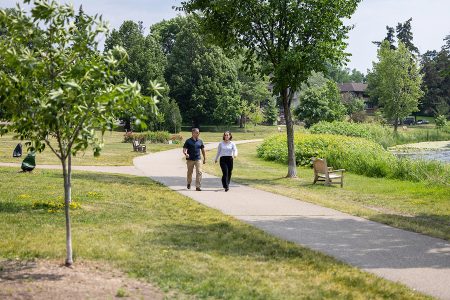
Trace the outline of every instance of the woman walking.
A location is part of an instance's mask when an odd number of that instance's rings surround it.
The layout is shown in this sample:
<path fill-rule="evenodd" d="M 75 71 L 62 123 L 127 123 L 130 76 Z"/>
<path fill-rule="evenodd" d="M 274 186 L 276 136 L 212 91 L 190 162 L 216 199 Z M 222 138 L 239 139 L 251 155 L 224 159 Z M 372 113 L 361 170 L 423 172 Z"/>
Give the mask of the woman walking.
<path fill-rule="evenodd" d="M 229 185 L 232 173 L 233 167 L 233 159 L 237 156 L 238 152 L 235 143 L 231 141 L 232 139 L 232 135 L 230 131 L 225 131 L 223 135 L 223 141 L 219 143 L 218 148 L 217 154 L 215 160 L 215 164 L 220 157 L 220 165 L 222 172 L 222 184 L 226 193 L 229 189 Z"/>

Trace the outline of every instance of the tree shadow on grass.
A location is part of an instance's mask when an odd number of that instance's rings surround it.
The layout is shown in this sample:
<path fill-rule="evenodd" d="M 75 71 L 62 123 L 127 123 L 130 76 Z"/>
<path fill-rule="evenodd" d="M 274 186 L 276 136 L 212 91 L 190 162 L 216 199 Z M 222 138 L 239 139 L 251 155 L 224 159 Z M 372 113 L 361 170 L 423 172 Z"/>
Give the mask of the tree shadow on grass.
<path fill-rule="evenodd" d="M 81 172 L 77 172 L 72 174 L 72 184 L 76 184 L 78 180 L 86 181 L 90 181 L 103 184 L 108 184 L 112 183 L 117 184 L 122 184 L 128 186 L 135 186 L 147 187 L 156 186 L 160 187 L 164 186 L 156 182 L 147 177 L 141 176 L 126 175 L 105 173 L 85 172 Z M 62 180 L 62 173 L 59 177 L 59 174 L 48 174 L 47 177 L 58 178 Z"/>
<path fill-rule="evenodd" d="M 0 204 L 0 213 L 17 213 L 22 211 L 27 210 L 31 207 L 29 206 L 19 202 L 6 201 L 6 202 L 1 201 Z"/>
<path fill-rule="evenodd" d="M 257 257 L 262 260 L 286 258 L 297 258 L 305 256 L 305 249 L 279 242 L 273 237 L 254 229 L 248 228 L 248 225 L 242 225 L 238 226 L 225 222 L 219 222 L 207 225 L 185 224 L 174 224 L 162 226 L 154 231 L 158 233 L 156 238 L 152 235 L 142 239 L 142 243 L 158 244 L 172 249 L 189 250 L 208 253 L 213 252 L 230 256 Z"/>

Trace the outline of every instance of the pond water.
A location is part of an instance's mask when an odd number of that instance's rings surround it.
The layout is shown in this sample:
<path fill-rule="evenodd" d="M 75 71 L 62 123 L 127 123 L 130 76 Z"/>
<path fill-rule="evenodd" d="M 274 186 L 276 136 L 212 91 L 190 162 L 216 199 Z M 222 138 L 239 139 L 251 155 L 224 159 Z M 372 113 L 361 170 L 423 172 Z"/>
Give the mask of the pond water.
<path fill-rule="evenodd" d="M 407 157 L 413 159 L 434 160 L 446 163 L 450 163 L 450 149 L 448 150 L 422 150 L 415 152 L 412 151 L 408 152 L 393 152 L 396 156 L 401 157 Z"/>

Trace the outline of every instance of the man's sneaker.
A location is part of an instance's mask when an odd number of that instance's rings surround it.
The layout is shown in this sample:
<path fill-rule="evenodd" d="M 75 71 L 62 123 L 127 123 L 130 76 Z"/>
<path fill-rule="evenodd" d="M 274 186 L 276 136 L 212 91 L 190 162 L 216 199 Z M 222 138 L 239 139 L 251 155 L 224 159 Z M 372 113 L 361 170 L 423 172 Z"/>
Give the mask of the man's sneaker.
<path fill-rule="evenodd" d="M 191 184 L 187 184 L 187 189 L 190 189 L 191 188 Z"/>
<path fill-rule="evenodd" d="M 230 188 L 225 188 L 225 192 L 227 192 L 229 189 Z"/>
<path fill-rule="evenodd" d="M 197 186 L 196 191 L 201 191 L 201 188 L 198 187 Z"/>

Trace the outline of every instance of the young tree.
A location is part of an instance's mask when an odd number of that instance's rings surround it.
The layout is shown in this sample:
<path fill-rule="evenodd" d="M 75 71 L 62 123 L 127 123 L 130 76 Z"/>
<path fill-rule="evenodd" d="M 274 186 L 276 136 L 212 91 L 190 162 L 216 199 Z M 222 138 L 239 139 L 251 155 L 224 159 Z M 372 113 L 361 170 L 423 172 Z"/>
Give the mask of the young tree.
<path fill-rule="evenodd" d="M 180 110 L 175 100 L 165 97 L 158 103 L 159 111 L 162 115 L 162 128 L 172 133 L 176 133 L 180 132 L 182 123 L 182 119 L 181 115 Z"/>
<path fill-rule="evenodd" d="M 103 132 L 111 126 L 116 109 L 138 108 L 141 104 L 139 89 L 139 84 L 126 80 L 120 84 L 116 82 L 119 75 L 116 68 L 128 57 L 123 48 L 115 48 L 104 54 L 97 52 L 97 35 L 107 31 L 101 18 L 92 17 L 81 12 L 76 16 L 71 5 L 60 5 L 53 1 L 35 1 L 29 18 L 21 9 L 9 14 L 0 9 L 0 19 L 7 29 L 7 38 L 0 38 L 0 94 L 6 96 L 0 100 L 11 116 L 6 130 L 15 132 L 19 138 L 30 141 L 33 149 L 41 151 L 47 146 L 59 159 L 63 169 L 66 228 L 67 267 L 73 264 L 72 251 L 71 228 L 69 209 L 71 201 L 71 159 L 77 152 L 86 150 L 91 145 L 95 155 L 99 155 L 103 144 L 94 131 L 99 128 Z M 29 44 L 38 35 L 42 37 L 42 43 Z M 29 4 L 31 0 L 24 0 Z"/>
<path fill-rule="evenodd" d="M 279 111 L 278 112 L 277 99 L 273 96 L 272 96 L 268 98 L 266 105 L 263 112 L 264 114 L 264 121 L 269 125 L 276 125 L 277 120 Z"/>
<path fill-rule="evenodd" d="M 325 70 L 326 63 L 336 63 L 344 58 L 345 39 L 351 27 L 343 25 L 343 18 L 350 18 L 361 0 L 278 0 L 256 1 L 226 0 L 187 0 L 182 3 L 183 9 L 189 12 L 197 13 L 205 30 L 210 33 L 210 38 L 226 49 L 244 49 L 246 57 L 245 62 L 250 68 L 254 67 L 254 61 L 256 57 L 262 67 L 257 69 L 262 74 L 271 76 L 275 94 L 279 94 L 282 100 L 287 130 L 288 156 L 288 177 L 297 177 L 294 144 L 294 130 L 291 112 L 291 105 L 294 94 L 308 77 L 313 70 Z"/>
<path fill-rule="evenodd" d="M 373 64 L 373 70 L 369 78 L 370 93 L 379 99 L 379 105 L 383 107 L 383 113 L 386 118 L 394 122 L 394 131 L 397 132 L 398 123 L 404 118 L 414 111 L 418 111 L 418 100 L 422 97 L 423 93 L 420 88 L 422 80 L 417 64 L 413 56 L 408 50 L 400 41 L 398 49 L 390 49 L 389 42 L 383 42 L 378 52 L 378 62 Z"/>

